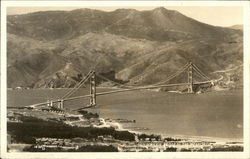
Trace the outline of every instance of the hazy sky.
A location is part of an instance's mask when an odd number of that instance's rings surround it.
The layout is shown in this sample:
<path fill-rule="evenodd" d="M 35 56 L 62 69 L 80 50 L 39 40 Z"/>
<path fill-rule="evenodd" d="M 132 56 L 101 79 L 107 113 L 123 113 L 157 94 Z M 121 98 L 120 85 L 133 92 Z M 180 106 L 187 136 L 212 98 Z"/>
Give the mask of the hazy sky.
<path fill-rule="evenodd" d="M 224 6 L 226 7 L 220 6 L 213 7 L 205 6 L 197 6 L 193 7 L 191 6 L 185 7 L 181 6 L 171 7 L 168 6 L 167 9 L 176 10 L 187 16 L 188 16 L 202 22 L 213 25 L 220 26 L 229 26 L 237 24 L 243 24 L 243 7 L 229 6 Z M 18 14 L 22 14 L 39 11 L 56 10 L 64 10 L 68 11 L 81 8 L 81 7 L 10 7 L 6 10 L 9 15 Z M 82 8 L 86 8 L 102 10 L 107 11 L 112 11 L 119 8 L 131 8 L 139 10 L 150 10 L 155 8 L 157 7 L 150 7 L 146 6 L 140 7 L 126 7 L 122 6 L 124 7 L 82 7 Z"/>

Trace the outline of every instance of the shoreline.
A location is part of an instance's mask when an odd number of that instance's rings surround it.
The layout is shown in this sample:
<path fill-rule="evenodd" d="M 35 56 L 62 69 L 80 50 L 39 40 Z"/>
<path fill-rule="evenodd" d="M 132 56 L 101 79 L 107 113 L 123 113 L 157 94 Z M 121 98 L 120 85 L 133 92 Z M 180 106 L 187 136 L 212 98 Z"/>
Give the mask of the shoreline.
<path fill-rule="evenodd" d="M 128 131 L 132 133 L 139 134 L 144 134 L 151 135 L 151 134 L 155 135 L 159 135 L 163 138 L 171 137 L 172 138 L 187 140 L 200 141 L 206 141 L 223 142 L 223 143 L 230 142 L 242 142 L 245 140 L 242 138 L 227 138 L 217 137 L 205 136 L 201 136 L 183 135 L 179 135 L 167 134 L 161 133 L 149 132 L 145 132 L 137 130 L 133 130 L 125 128 L 124 127 L 122 123 L 116 122 L 112 122 L 112 124 L 109 123 L 111 122 L 105 122 L 105 124 L 110 126 L 114 125 L 118 125 L 118 128 L 115 130 L 122 131 Z"/>
<path fill-rule="evenodd" d="M 138 134 L 144 133 L 147 134 L 158 134 L 162 136 L 163 137 L 171 137 L 180 138 L 189 139 L 206 140 L 223 141 L 243 141 L 243 137 L 241 138 L 234 138 L 222 137 L 204 136 L 197 136 L 177 134 L 168 134 L 159 132 L 159 133 L 154 131 L 154 129 L 150 129 L 150 131 L 147 131 L 146 128 L 144 132 L 144 129 L 137 125 L 136 127 L 126 127 L 126 123 L 115 122 L 117 123 L 114 125 L 118 126 L 118 130 L 124 130 Z M 107 89 L 105 88 L 112 89 L 118 89 L 114 87 L 97 87 L 101 89 Z M 236 90 L 223 90 L 223 92 L 234 92 Z M 59 88 L 59 89 L 69 89 L 67 88 Z M 208 93 L 209 94 L 213 92 L 207 92 L 204 94 Z M 169 93 L 173 94 L 172 92 L 167 92 L 165 93 Z M 44 90 L 49 90 L 46 88 L 44 88 Z M 217 92 L 222 92 L 220 91 L 214 91 Z M 56 88 L 54 90 L 57 90 L 58 88 Z M 89 109 L 85 109 L 88 110 L 89 112 Z M 54 89 L 50 89 L 51 90 L 53 90 Z M 9 109 L 9 107 L 6 108 Z M 241 90 L 243 89 L 238 89 Z M 126 118 L 125 116 L 124 119 Z M 179 94 L 178 92 L 177 94 Z M 232 93 L 228 93 L 230 94 Z M 124 126 L 125 124 L 125 128 Z M 145 127 L 147 127 L 146 125 Z M 114 121 L 113 122 L 114 124 Z"/>
<path fill-rule="evenodd" d="M 115 134 L 111 134 L 105 137 L 105 133 L 99 133 L 97 138 L 88 140 L 85 136 L 80 136 L 77 138 L 82 138 L 83 143 L 78 143 L 79 145 L 84 144 L 91 144 L 102 145 L 104 141 L 106 144 L 110 144 L 117 141 L 117 144 L 113 144 L 113 146 L 117 146 L 118 151 L 127 152 L 134 152 L 134 150 L 141 152 L 142 150 L 156 152 L 163 151 L 167 151 L 173 149 L 176 151 L 187 151 L 185 150 L 194 151 L 208 151 L 219 150 L 224 151 L 228 150 L 241 151 L 243 148 L 244 143 L 236 139 L 220 138 L 199 136 L 177 135 L 164 134 L 160 133 L 149 132 L 145 132 L 137 130 L 132 130 L 123 126 L 130 122 L 130 120 L 124 119 L 112 119 L 110 118 L 106 119 L 99 116 L 89 119 L 93 119 L 98 122 L 96 124 L 87 126 L 90 128 L 85 129 L 83 125 L 74 125 L 74 121 L 62 122 L 69 126 L 74 127 L 78 127 L 77 129 L 84 131 L 88 131 L 92 126 L 92 129 L 100 131 L 107 130 L 106 128 L 110 128 Z M 41 146 L 45 148 L 58 147 L 53 144 L 61 140 L 60 135 L 52 138 L 48 137 L 43 143 L 43 145 L 36 140 L 33 146 L 37 149 L 41 148 Z M 51 112 L 47 115 L 51 115 L 56 118 L 62 115 L 65 117 L 79 117 L 75 122 L 87 121 L 84 115 L 79 112 L 64 112 L 64 115 L 56 112 Z M 25 110 L 23 115 L 28 117 L 32 117 L 46 121 L 52 117 L 46 115 L 45 119 L 37 116 L 35 112 L 40 110 Z M 75 139 L 65 139 L 65 143 L 67 142 L 68 148 L 70 145 L 72 149 L 76 149 L 75 145 Z M 10 151 L 17 149 L 10 147 Z M 118 133 L 117 137 L 113 136 Z M 125 134 L 127 134 L 123 137 L 120 136 Z M 11 142 L 9 146 L 13 146 Z M 46 131 L 45 134 L 49 134 Z M 144 147 L 148 145 L 148 148 Z M 107 138 L 104 140 L 102 139 Z"/>
<path fill-rule="evenodd" d="M 169 134 L 153 132 L 149 132 L 138 130 L 133 130 L 129 128 L 124 128 L 124 125 L 126 124 L 116 121 L 115 120 L 117 119 L 112 119 L 111 123 L 104 120 L 106 119 L 102 117 L 98 117 L 99 120 L 102 120 L 103 124 L 99 126 L 94 126 L 98 128 L 109 127 L 113 127 L 118 131 L 127 131 L 136 134 L 144 134 L 151 135 L 151 134 L 155 135 L 159 135 L 163 138 L 171 137 L 172 138 L 185 140 L 196 141 L 211 141 L 224 143 L 229 142 L 242 142 L 245 140 L 242 138 L 225 138 L 221 137 L 203 136 L 183 135 L 179 134 Z M 72 112 L 68 112 L 66 114 L 75 116 L 76 114 Z M 141 128 L 139 127 L 133 127 L 136 128 Z M 83 120 L 78 120 L 81 121 Z"/>

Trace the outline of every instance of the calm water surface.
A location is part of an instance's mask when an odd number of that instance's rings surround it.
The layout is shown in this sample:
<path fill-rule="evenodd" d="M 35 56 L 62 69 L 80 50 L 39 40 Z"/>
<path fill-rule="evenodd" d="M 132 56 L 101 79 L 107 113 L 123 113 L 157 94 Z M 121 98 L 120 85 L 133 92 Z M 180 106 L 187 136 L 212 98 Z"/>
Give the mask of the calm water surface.
<path fill-rule="evenodd" d="M 179 94 L 163 92 L 159 92 L 143 90 L 143 91 L 126 92 L 101 96 L 97 96 L 98 107 L 90 109 L 91 111 L 99 113 L 101 117 L 115 119 L 119 118 L 132 120 L 136 120 L 136 124 L 129 124 L 125 125 L 125 128 L 139 127 L 142 128 L 148 128 L 150 129 L 144 132 L 154 133 L 158 133 L 172 135 L 208 136 L 210 137 L 233 138 L 241 139 L 243 136 L 243 92 L 242 90 L 210 92 L 202 94 Z M 58 97 L 62 97 L 67 90 L 65 89 L 39 89 L 35 90 L 8 90 L 8 106 L 23 106 L 46 101 L 49 99 L 57 99 Z M 88 103 L 88 99 L 81 99 L 65 103 L 65 107 L 68 109 L 80 108 Z M 87 94 L 88 89 L 83 89 L 75 95 L 83 94 Z M 106 91 L 106 89 L 99 88 L 97 92 Z"/>

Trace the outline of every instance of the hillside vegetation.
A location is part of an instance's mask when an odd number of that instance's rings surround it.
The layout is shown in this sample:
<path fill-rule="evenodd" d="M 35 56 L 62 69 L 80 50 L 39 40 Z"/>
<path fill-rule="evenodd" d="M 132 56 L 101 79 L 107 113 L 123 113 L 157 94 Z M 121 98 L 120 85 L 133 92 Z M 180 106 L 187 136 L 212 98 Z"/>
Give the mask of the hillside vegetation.
<path fill-rule="evenodd" d="M 242 30 L 229 28 L 217 27 L 199 22 L 184 15 L 176 11 L 164 9 L 163 7 L 148 11 L 139 11 L 131 9 L 120 9 L 110 12 L 87 9 L 81 9 L 70 11 L 50 11 L 38 12 L 20 15 L 12 15 L 7 17 L 8 37 L 7 51 L 8 69 L 8 87 L 54 88 L 65 87 L 73 87 L 91 69 L 95 68 L 98 73 L 108 74 L 112 71 L 114 74 L 113 78 L 122 81 L 139 85 L 152 84 L 164 80 L 180 68 L 190 61 L 194 63 L 211 78 L 218 78 L 221 74 L 212 72 L 219 70 L 224 70 L 234 68 L 243 64 L 243 57 Z M 234 75 L 242 79 L 242 66 L 231 74 L 223 74 L 229 76 Z"/>

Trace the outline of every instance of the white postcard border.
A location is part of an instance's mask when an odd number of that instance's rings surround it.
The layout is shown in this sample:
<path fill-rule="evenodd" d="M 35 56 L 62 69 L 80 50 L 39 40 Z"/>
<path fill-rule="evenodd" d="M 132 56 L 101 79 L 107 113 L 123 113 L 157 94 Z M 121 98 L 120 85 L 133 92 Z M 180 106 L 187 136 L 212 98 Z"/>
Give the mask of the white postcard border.
<path fill-rule="evenodd" d="M 249 26 L 249 19 L 250 2 L 246 1 L 202 1 L 35 1 L 5 1 L 1 3 L 1 157 L 4 158 L 74 158 L 134 158 L 202 158 L 250 158 L 249 149 L 249 113 L 250 115 L 249 106 L 249 92 L 250 88 L 249 81 L 249 67 L 250 69 L 249 60 L 249 49 L 250 51 L 249 45 L 250 41 L 249 36 L 250 27 Z M 66 7 L 73 6 L 85 7 L 96 6 L 119 6 L 123 7 L 130 6 L 243 6 L 244 8 L 244 152 L 194 152 L 192 153 L 188 152 L 184 152 L 142 153 L 144 152 L 136 153 L 121 153 L 123 152 L 115 153 L 29 153 L 25 152 L 17 153 L 8 153 L 7 150 L 6 111 L 7 100 L 6 96 L 7 84 L 6 76 L 7 78 L 6 68 L 7 64 L 6 59 L 6 44 L 7 40 L 6 19 L 6 8 L 11 6 L 15 7 L 40 6 L 61 6 L 59 7 L 68 6 Z"/>

